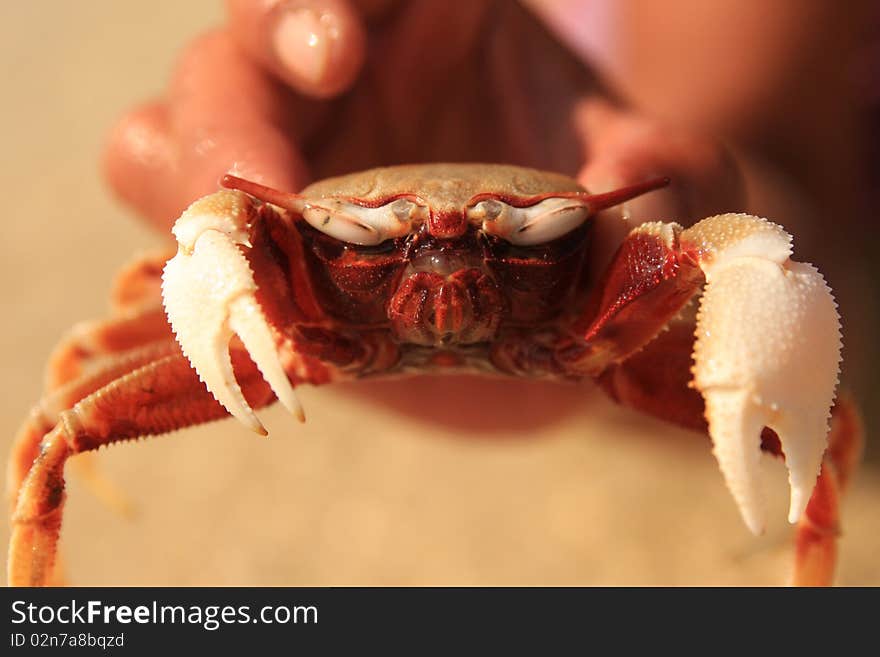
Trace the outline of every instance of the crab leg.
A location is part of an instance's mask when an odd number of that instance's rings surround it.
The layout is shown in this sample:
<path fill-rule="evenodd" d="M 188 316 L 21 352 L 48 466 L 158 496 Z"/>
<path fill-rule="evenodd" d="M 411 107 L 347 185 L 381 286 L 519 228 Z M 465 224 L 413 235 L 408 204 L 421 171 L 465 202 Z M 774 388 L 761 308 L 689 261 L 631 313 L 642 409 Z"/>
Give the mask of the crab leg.
<path fill-rule="evenodd" d="M 38 454 L 40 443 L 45 435 L 58 423 L 60 414 L 88 396 L 115 380 L 155 360 L 179 352 L 177 346 L 170 338 L 162 342 L 158 342 L 101 359 L 101 363 L 90 368 L 90 374 L 80 376 L 47 393 L 33 409 L 14 439 L 7 468 L 7 495 L 14 508 L 22 481 Z"/>
<path fill-rule="evenodd" d="M 12 521 L 13 528 L 9 559 L 9 581 L 11 585 L 43 585 L 49 576 L 55 556 L 64 500 L 64 466 L 69 456 L 123 440 L 159 434 L 226 416 L 226 412 L 206 390 L 184 356 L 174 347 L 171 352 L 121 376 L 82 399 L 71 408 L 60 413 L 57 424 L 43 439 L 39 452 L 20 488 Z M 265 406 L 275 397 L 258 370 L 242 350 L 236 349 L 232 359 L 236 377 L 245 399 L 254 407 Z"/>
<path fill-rule="evenodd" d="M 709 218 L 684 231 L 676 224 L 647 223 L 634 230 L 620 248 L 586 314 L 575 328 L 586 341 L 563 356 L 571 369 L 598 377 L 612 363 L 623 361 L 655 337 L 700 288 L 704 281 L 706 286 L 697 320 L 697 339 L 694 350 L 694 384 L 705 400 L 706 416 L 719 464 L 748 528 L 757 533 L 764 530 L 764 514 L 759 462 L 762 429 L 769 426 L 778 434 L 787 463 L 791 487 L 790 522 L 797 522 L 804 512 L 819 474 L 839 367 L 840 333 L 835 303 L 821 275 L 812 266 L 790 261 L 791 239 L 780 227 L 758 217 L 727 214 Z"/>
<path fill-rule="evenodd" d="M 8 498 L 14 506 L 18 488 L 35 457 L 42 437 L 56 424 L 58 412 L 71 406 L 85 396 L 133 367 L 134 362 L 144 363 L 158 356 L 164 345 L 172 336 L 161 302 L 161 273 L 164 263 L 170 255 L 167 249 L 135 259 L 117 275 L 113 298 L 114 316 L 103 320 L 83 322 L 73 327 L 54 349 L 49 359 L 46 374 L 45 395 L 33 409 L 14 440 L 7 471 Z M 75 461 L 77 472 L 94 494 L 111 507 L 124 511 L 130 506 L 112 483 L 102 477 L 86 454 Z"/>
<path fill-rule="evenodd" d="M 13 440 L 8 460 L 6 482 L 7 498 L 14 512 L 22 482 L 37 456 L 40 444 L 44 437 L 57 423 L 60 412 L 72 406 L 79 400 L 127 372 L 164 355 L 177 352 L 177 348 L 173 341 L 167 340 L 163 343 L 155 343 L 121 354 L 105 355 L 99 359 L 100 363 L 89 363 L 90 374 L 81 376 L 49 391 L 32 410 Z M 130 511 L 131 505 L 124 494 L 111 482 L 101 475 L 95 463 L 88 459 L 93 455 L 89 452 L 83 454 L 74 462 L 75 472 L 93 494 L 108 506 L 125 515 Z M 51 581 L 52 585 L 61 585 L 60 567 L 57 562 Z"/>
<path fill-rule="evenodd" d="M 51 354 L 47 369 L 46 390 L 50 392 L 98 368 L 121 353 L 148 344 L 166 340 L 173 337 L 161 304 L 147 310 L 125 313 L 121 316 L 107 320 L 81 322 L 72 328 Z"/>
<path fill-rule="evenodd" d="M 110 319 L 82 322 L 74 326 L 54 349 L 49 359 L 46 375 L 46 391 L 49 392 L 99 366 L 108 358 L 140 346 L 173 337 L 160 300 L 161 269 L 165 261 L 172 255 L 165 251 L 160 254 L 151 254 L 134 260 L 118 275 L 113 296 L 114 314 Z"/>
<path fill-rule="evenodd" d="M 695 339 L 693 322 L 673 320 L 664 331 L 643 348 L 624 360 L 610 366 L 595 380 L 615 402 L 677 425 L 705 433 L 709 432 L 705 416 L 705 404 L 701 395 L 691 384 L 692 351 Z"/>
<path fill-rule="evenodd" d="M 175 253 L 175 249 L 165 247 L 154 252 L 146 253 L 131 261 L 117 274 L 111 298 L 115 313 L 133 312 L 138 310 L 151 309 L 157 305 L 161 306 L 161 277 L 165 264 Z"/>

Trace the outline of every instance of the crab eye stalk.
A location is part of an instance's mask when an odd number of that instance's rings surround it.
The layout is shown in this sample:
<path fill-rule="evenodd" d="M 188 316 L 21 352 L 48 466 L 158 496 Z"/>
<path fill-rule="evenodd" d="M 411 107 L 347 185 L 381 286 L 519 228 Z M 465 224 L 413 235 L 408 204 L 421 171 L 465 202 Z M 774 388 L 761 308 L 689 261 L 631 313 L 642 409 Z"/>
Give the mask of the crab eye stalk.
<path fill-rule="evenodd" d="M 582 224 L 586 219 L 589 213 L 586 207 L 577 200 L 565 199 L 549 199 L 531 208 L 524 208 L 525 221 L 508 239 L 511 243 L 521 246 L 530 246 L 546 243 L 556 239 L 570 232 Z"/>
<path fill-rule="evenodd" d="M 588 209 L 580 199 L 562 198 L 550 198 L 528 207 L 518 208 L 493 199 L 479 202 L 469 210 L 468 215 L 473 220 L 482 221 L 482 228 L 486 233 L 500 237 L 515 245 L 522 246 L 531 246 L 550 242 L 570 232 L 582 224 L 589 215 Z"/>
<path fill-rule="evenodd" d="M 423 208 L 406 199 L 398 199 L 390 203 L 374 208 L 366 207 L 342 200 L 329 198 L 316 201 L 307 201 L 302 211 L 302 218 L 319 231 L 344 242 L 365 246 L 375 246 L 389 239 L 406 235 L 411 231 L 413 222 L 421 216 Z"/>

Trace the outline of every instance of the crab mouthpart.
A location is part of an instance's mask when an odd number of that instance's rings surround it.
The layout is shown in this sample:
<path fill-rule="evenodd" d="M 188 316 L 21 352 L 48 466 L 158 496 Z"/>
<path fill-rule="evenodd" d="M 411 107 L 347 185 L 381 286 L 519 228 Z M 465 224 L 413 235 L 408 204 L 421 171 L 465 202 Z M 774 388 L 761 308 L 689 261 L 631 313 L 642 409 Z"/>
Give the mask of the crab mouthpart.
<path fill-rule="evenodd" d="M 446 277 L 457 271 L 467 269 L 481 269 L 482 262 L 475 262 L 473 258 L 469 258 L 463 255 L 446 253 L 440 250 L 432 250 L 423 253 L 414 258 L 405 272 L 405 276 L 417 272 L 431 272 Z"/>
<path fill-rule="evenodd" d="M 249 264 L 242 250 L 250 246 L 247 239 L 248 197 L 239 191 L 222 191 L 194 202 L 176 222 L 173 231 L 179 242 L 178 254 L 166 263 L 162 282 L 163 300 L 168 318 L 183 353 L 213 396 L 228 412 L 257 433 L 266 433 L 244 396 L 235 378 L 229 348 L 230 339 L 236 334 L 281 403 L 298 419 L 303 419 L 303 412 L 278 356 L 276 338 L 255 297 L 257 287 Z"/>
<path fill-rule="evenodd" d="M 723 215 L 706 219 L 680 234 L 682 247 L 700 253 L 700 264 L 707 281 L 698 316 L 694 354 L 694 385 L 703 395 L 715 455 L 746 524 L 756 534 L 765 528 L 764 494 L 760 463 L 761 430 L 766 426 L 777 432 L 788 469 L 791 494 L 788 521 L 796 523 L 806 509 L 818 475 L 826 445 L 830 413 L 838 380 L 841 344 L 839 319 L 833 297 L 821 274 L 811 265 L 790 261 L 791 239 L 779 226 L 750 215 Z"/>
<path fill-rule="evenodd" d="M 448 259 L 439 270 L 431 262 L 432 255 L 426 255 L 413 262 L 415 266 L 404 279 L 389 303 L 388 313 L 395 336 L 402 342 L 431 346 L 445 346 L 488 341 L 494 336 L 498 326 L 503 305 L 501 294 L 496 282 L 479 268 L 462 269 Z"/>

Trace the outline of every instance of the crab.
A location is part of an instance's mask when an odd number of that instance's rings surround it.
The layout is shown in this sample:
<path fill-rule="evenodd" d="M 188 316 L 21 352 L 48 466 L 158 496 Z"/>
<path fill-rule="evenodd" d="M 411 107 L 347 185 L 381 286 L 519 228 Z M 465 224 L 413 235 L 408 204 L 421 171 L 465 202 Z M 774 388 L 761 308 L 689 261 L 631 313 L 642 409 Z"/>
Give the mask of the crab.
<path fill-rule="evenodd" d="M 505 165 L 435 164 L 380 168 L 316 182 L 295 195 L 227 174 L 219 191 L 194 202 L 173 225 L 177 254 L 138 260 L 120 275 L 113 318 L 81 325 L 61 342 L 50 360 L 48 390 L 17 435 L 9 467 L 9 489 L 13 503 L 8 582 L 13 585 L 44 585 L 51 579 L 62 518 L 65 462 L 73 455 L 124 440 L 160 434 L 231 415 L 257 433 L 267 433 L 254 411 L 277 400 L 298 419 L 305 419 L 294 389 L 299 385 L 423 373 L 467 373 L 573 381 L 593 379 L 618 402 L 683 426 L 708 432 L 723 475 L 748 529 L 760 534 L 766 524 L 760 463 L 762 452 L 785 458 L 790 480 L 790 522 L 796 523 L 795 584 L 829 584 L 834 577 L 839 494 L 855 465 L 860 437 L 855 412 L 845 400 L 835 401 L 841 346 L 839 319 L 832 293 L 815 267 L 791 260 L 793 239 L 778 225 L 748 214 L 721 214 L 684 228 L 675 223 L 647 222 L 630 231 L 600 277 L 591 276 L 596 213 L 666 185 L 664 178 L 594 195 L 564 175 Z M 696 317 L 685 311 L 703 290 Z"/>

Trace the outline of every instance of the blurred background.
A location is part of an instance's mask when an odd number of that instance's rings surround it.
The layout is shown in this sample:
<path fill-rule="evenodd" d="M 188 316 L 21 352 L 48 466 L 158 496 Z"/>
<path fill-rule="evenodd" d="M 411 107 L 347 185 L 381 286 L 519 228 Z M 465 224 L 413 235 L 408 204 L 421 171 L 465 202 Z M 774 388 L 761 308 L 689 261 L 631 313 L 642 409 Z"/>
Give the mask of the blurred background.
<path fill-rule="evenodd" d="M 429 409 L 415 397 L 377 404 L 400 391 L 392 385 L 302 390 L 309 423 L 300 427 L 276 407 L 261 414 L 272 438 L 262 440 L 231 421 L 101 450 L 97 464 L 135 505 L 131 518 L 112 512 L 71 476 L 62 546 L 71 585 L 585 584 L 782 584 L 788 576 L 791 530 L 785 522 L 786 486 L 783 466 L 770 462 L 771 525 L 759 540 L 744 528 L 705 439 L 614 406 L 590 386 L 560 387 L 516 382 L 493 383 L 477 401 L 483 420 L 465 422 L 476 401 L 452 380 L 418 379 L 407 385 L 433 404 Z M 840 584 L 880 585 L 880 451 L 872 439 L 878 427 L 876 324 L 878 241 L 875 218 L 880 126 L 879 34 L 875 3 L 852 1 L 843 13 L 836 2 L 781 0 L 772 3 L 643 1 L 531 0 L 526 4 L 572 48 L 597 64 L 599 77 L 623 100 L 649 115 L 690 126 L 728 142 L 746 172 L 750 209 L 793 229 L 799 259 L 817 263 L 837 293 L 844 321 L 844 381 L 861 401 L 869 427 L 867 459 L 844 503 Z M 5 83 L 0 170 L 7 189 L 6 251 L 1 263 L 8 317 L 0 329 L 4 359 L 0 449 L 6 450 L 21 421 L 40 395 L 46 358 L 64 331 L 79 320 L 104 316 L 113 275 L 132 255 L 163 243 L 163 238 L 111 198 L 98 168 L 107 129 L 133 104 L 163 91 L 178 52 L 195 35 L 224 20 L 223 5 L 214 1 L 38 1 L 0 4 L 0 65 Z"/>

